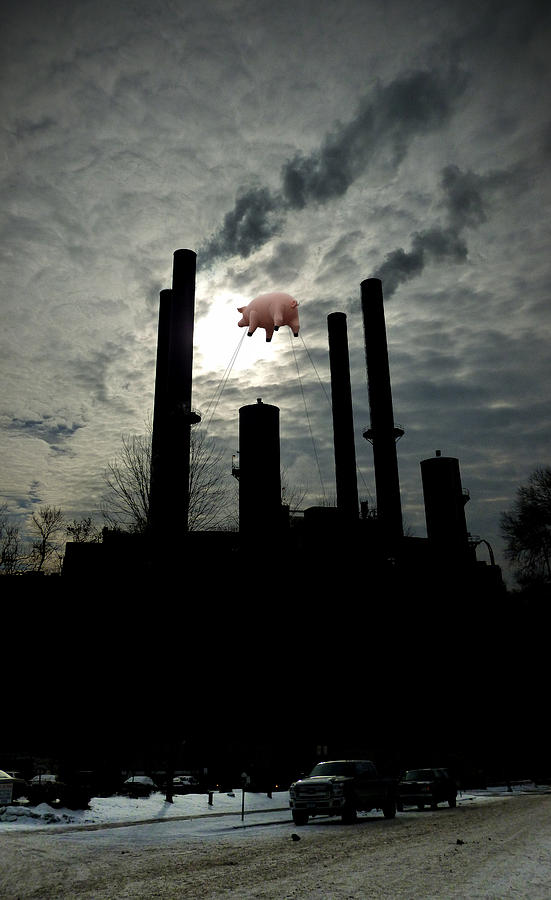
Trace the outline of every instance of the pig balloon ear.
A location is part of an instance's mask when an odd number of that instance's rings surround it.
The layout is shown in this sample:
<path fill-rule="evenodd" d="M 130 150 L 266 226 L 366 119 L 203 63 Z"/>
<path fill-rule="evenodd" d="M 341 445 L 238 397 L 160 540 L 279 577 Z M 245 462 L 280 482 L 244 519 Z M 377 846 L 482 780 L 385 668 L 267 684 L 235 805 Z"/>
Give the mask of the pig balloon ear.
<path fill-rule="evenodd" d="M 243 311 L 245 307 L 240 307 L 242 308 L 237 308 L 237 310 L 238 312 L 243 313 Z"/>

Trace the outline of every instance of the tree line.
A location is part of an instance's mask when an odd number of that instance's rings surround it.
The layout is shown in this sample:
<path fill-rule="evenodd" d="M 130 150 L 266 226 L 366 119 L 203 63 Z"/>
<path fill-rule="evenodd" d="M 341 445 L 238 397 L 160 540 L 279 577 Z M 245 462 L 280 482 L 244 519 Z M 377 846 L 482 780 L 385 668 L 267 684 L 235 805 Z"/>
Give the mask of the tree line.
<path fill-rule="evenodd" d="M 6 503 L 0 505 L 0 574 L 9 575 L 25 572 L 38 574 L 60 572 L 63 560 L 64 543 L 68 540 L 80 542 L 101 540 L 101 531 L 92 521 L 91 517 L 85 517 L 79 520 L 66 521 L 62 509 L 48 505 L 40 507 L 32 514 L 28 527 L 26 539 L 24 538 L 18 525 L 11 521 Z"/>
<path fill-rule="evenodd" d="M 505 556 L 512 564 L 517 584 L 523 591 L 548 590 L 551 586 L 551 466 L 535 468 L 524 485 L 519 486 L 512 508 L 501 515 L 500 528 L 505 547 Z M 101 541 L 102 529 L 89 517 L 67 520 L 59 507 L 44 505 L 32 514 L 24 539 L 19 527 L 9 515 L 7 503 L 0 505 L 0 574 L 60 572 L 65 542 Z M 105 491 L 102 503 L 103 526 L 123 532 L 147 534 L 149 526 L 151 455 L 151 429 L 149 425 L 144 435 L 123 436 L 121 449 L 117 457 L 109 463 L 104 473 Z M 190 494 L 188 530 L 237 530 L 236 492 L 229 489 L 222 454 L 201 430 L 191 432 L 190 467 Z"/>
<path fill-rule="evenodd" d="M 517 584 L 526 591 L 540 590 L 547 591 L 551 588 L 551 466 L 535 468 L 526 483 L 517 489 L 515 500 L 511 509 L 501 515 L 500 526 L 505 545 L 505 555 L 514 565 Z"/>
<path fill-rule="evenodd" d="M 119 455 L 109 462 L 103 476 L 105 487 L 101 509 L 102 525 L 98 525 L 91 517 L 68 520 L 60 508 L 52 505 L 40 506 L 30 517 L 24 534 L 9 512 L 7 503 L 0 504 L 0 574 L 9 575 L 21 573 L 59 573 L 62 569 L 65 542 L 101 542 L 103 527 L 127 533 L 147 534 L 149 527 L 151 456 L 151 430 L 149 426 L 146 434 L 123 436 Z M 217 529 L 237 530 L 235 498 L 228 486 L 222 454 L 203 431 L 192 431 L 190 452 L 190 497 L 188 519 L 188 531 Z"/>

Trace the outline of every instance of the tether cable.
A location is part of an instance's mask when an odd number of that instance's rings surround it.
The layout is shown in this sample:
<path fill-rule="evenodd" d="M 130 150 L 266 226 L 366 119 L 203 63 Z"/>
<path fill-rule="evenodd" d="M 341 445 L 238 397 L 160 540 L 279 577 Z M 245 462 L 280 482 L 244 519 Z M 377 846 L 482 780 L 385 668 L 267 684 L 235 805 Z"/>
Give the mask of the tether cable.
<path fill-rule="evenodd" d="M 303 400 L 308 427 L 316 461 L 324 502 L 327 502 L 321 469 L 318 455 L 308 412 L 307 405 L 298 363 L 291 332 L 289 332 L 291 347 L 296 366 L 299 385 Z"/>
<path fill-rule="evenodd" d="M 223 375 L 208 406 L 205 414 L 205 418 L 208 417 L 211 406 L 213 406 L 211 415 L 205 427 L 205 432 L 208 431 L 213 418 L 230 375 L 236 360 L 244 338 L 246 334 L 246 329 L 244 329 L 236 347 L 227 365 Z"/>
<path fill-rule="evenodd" d="M 331 409 L 331 401 L 328 394 L 324 384 L 320 377 L 309 351 L 303 338 L 301 333 L 300 337 L 305 350 L 316 375 L 324 393 L 328 404 Z"/>

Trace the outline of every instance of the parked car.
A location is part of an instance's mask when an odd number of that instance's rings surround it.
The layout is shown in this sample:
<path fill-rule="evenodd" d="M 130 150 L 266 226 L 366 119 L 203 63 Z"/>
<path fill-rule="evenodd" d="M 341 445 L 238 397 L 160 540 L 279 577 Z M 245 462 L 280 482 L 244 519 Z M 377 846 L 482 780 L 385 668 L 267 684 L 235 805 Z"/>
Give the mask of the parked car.
<path fill-rule="evenodd" d="M 138 798 L 149 797 L 152 792 L 159 789 L 151 777 L 144 775 L 135 775 L 130 777 L 125 780 L 121 788 L 121 792 L 133 798 Z"/>
<path fill-rule="evenodd" d="M 5 805 L 12 802 L 13 798 L 14 779 L 9 773 L 3 770 L 0 770 L 0 805 Z"/>
<path fill-rule="evenodd" d="M 199 780 L 195 776 L 187 775 L 182 775 L 173 777 L 172 786 L 173 792 L 177 794 L 197 793 L 200 792 L 201 788 Z"/>
<path fill-rule="evenodd" d="M 66 789 L 64 795 L 64 805 L 70 809 L 84 809 L 88 808 L 90 801 L 97 793 L 98 780 L 95 774 L 92 770 L 71 770 L 64 773 L 64 780 L 66 785 Z"/>
<path fill-rule="evenodd" d="M 428 804 L 435 810 L 439 802 L 448 802 L 450 807 L 456 807 L 457 786 L 447 769 L 439 768 L 425 768 L 407 770 L 398 783 L 398 789 L 397 809 L 402 812 L 404 806 L 415 805 L 420 811 Z"/>
<path fill-rule="evenodd" d="M 27 797 L 29 787 L 28 783 L 21 772 L 12 770 L 4 774 L 6 774 L 12 778 L 13 790 L 12 799 L 16 800 L 22 797 Z"/>
<path fill-rule="evenodd" d="M 34 776 L 29 783 L 28 798 L 31 805 L 37 805 L 41 803 L 46 803 L 51 804 L 55 802 L 63 803 L 65 798 L 66 788 L 66 784 L 60 779 L 58 775 L 50 773 L 44 773 Z"/>

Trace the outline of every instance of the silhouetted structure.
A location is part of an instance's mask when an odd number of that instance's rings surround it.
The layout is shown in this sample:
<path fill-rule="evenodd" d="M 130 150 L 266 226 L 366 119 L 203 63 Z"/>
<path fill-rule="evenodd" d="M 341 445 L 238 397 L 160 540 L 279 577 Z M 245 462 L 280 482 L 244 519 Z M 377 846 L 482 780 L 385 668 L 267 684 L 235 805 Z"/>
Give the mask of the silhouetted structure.
<path fill-rule="evenodd" d="M 368 572 L 370 590 L 403 591 L 418 583 L 438 593 L 445 583 L 459 585 L 460 590 L 483 579 L 485 584 L 501 585 L 499 568 L 476 563 L 475 541 L 468 535 L 464 510 L 467 494 L 462 490 L 458 460 L 439 456 L 421 463 L 428 538 L 404 538 L 396 446 L 404 431 L 394 421 L 382 287 L 380 279 L 370 278 L 360 283 L 371 424 L 363 436 L 372 443 L 377 500 L 376 515 L 359 519 L 353 415 L 346 314 L 338 311 L 327 316 L 337 496 L 337 508 L 310 507 L 298 526 L 289 529 L 281 501 L 279 408 L 260 401 L 239 409 L 239 462 L 232 471 L 239 480 L 239 542 L 229 533 L 187 534 L 190 428 L 200 418 L 191 410 L 195 276 L 196 256 L 192 250 L 178 250 L 174 253 L 173 288 L 161 292 L 160 299 L 153 431 L 150 517 L 157 564 L 162 557 L 164 571 L 182 563 L 182 550 L 197 574 L 210 568 L 213 556 L 219 561 L 218 571 L 240 556 L 250 559 L 250 548 L 278 537 L 274 547 L 286 544 L 309 557 L 309 572 L 326 578 L 329 570 L 337 580 L 341 568 L 334 563 L 346 559 L 347 569 L 361 575 Z M 72 545 L 68 553 L 65 574 L 77 577 L 80 566 L 106 578 L 127 573 L 137 575 L 147 567 L 151 540 L 105 531 L 102 551 Z M 481 574 L 483 567 L 495 571 L 495 577 Z"/>
<path fill-rule="evenodd" d="M 434 457 L 420 461 L 427 533 L 427 537 L 441 560 L 462 559 L 466 562 L 470 552 L 464 506 L 469 498 L 468 492 L 463 491 L 458 458 L 443 457 L 438 449 Z"/>
<path fill-rule="evenodd" d="M 353 414 L 346 315 L 340 311 L 327 315 L 331 383 L 333 427 L 337 500 L 337 507 L 343 517 L 352 522 L 358 520 L 358 497 Z"/>
<path fill-rule="evenodd" d="M 394 420 L 383 301 L 382 284 L 379 279 L 371 278 L 361 282 L 361 301 L 363 317 L 371 426 L 363 436 L 373 444 L 373 450 L 378 519 L 388 552 L 394 552 L 403 534 L 403 527 L 396 447 L 396 439 L 403 435 L 403 430 L 395 425 Z"/>
<path fill-rule="evenodd" d="M 142 591 L 154 609 L 150 621 L 135 615 L 137 592 L 125 590 L 94 608 L 92 625 L 74 632 L 86 645 L 115 640 L 118 655 L 89 674 L 87 693 L 77 681 L 71 687 L 81 700 L 80 725 L 84 743 L 90 720 L 101 719 L 105 727 L 97 753 L 104 753 L 104 734 L 126 755 L 139 743 L 152 755 L 165 737 L 165 727 L 150 728 L 154 712 L 197 749 L 198 765 L 211 755 L 215 766 L 234 758 L 236 771 L 244 771 L 246 754 L 269 754 L 275 746 L 289 768 L 313 753 L 318 734 L 331 753 L 365 755 L 381 762 L 417 752 L 420 765 L 442 764 L 446 759 L 478 757 L 483 736 L 500 752 L 529 754 L 525 737 L 537 719 L 528 715 L 521 730 L 507 722 L 509 703 L 519 689 L 516 671 L 505 672 L 500 648 L 508 647 L 511 613 L 501 603 L 499 567 L 477 564 L 473 540 L 468 536 L 458 460 L 440 456 L 421 462 L 428 537 L 404 537 L 395 439 L 404 433 L 394 422 L 381 281 L 363 280 L 361 290 L 371 424 L 364 435 L 373 445 L 378 514 L 359 519 L 346 315 L 338 312 L 328 316 L 337 496 L 337 508 L 315 507 L 305 510 L 301 528 L 285 530 L 281 504 L 279 408 L 261 401 L 239 408 L 239 501 L 240 535 L 209 533 L 186 534 L 189 463 L 189 428 L 198 418 L 191 410 L 195 253 L 183 249 L 174 254 L 173 290 L 161 291 L 153 437 L 152 527 L 160 543 L 166 535 L 185 548 L 187 604 L 174 603 L 173 568 L 163 585 L 164 569 L 176 564 L 154 568 Z M 141 577 L 146 560 L 147 538 L 106 532 L 101 546 L 73 545 L 67 556 L 67 574 L 82 578 L 101 571 L 106 587 L 117 570 Z M 480 653 L 469 652 L 469 666 L 458 665 L 457 624 L 477 635 Z M 259 613 L 272 596 L 271 572 L 277 569 L 281 588 L 272 619 L 259 630 Z M 539 670 L 530 671 L 531 652 L 525 653 L 523 683 L 537 710 Z M 157 666 L 143 666 L 142 641 L 152 635 L 158 649 Z M 130 673 L 139 680 L 125 718 L 120 716 Z M 249 651 L 240 658 L 228 637 L 238 627 Z M 496 674 L 492 693 L 480 690 L 487 667 Z M 456 704 L 468 711 L 469 727 L 460 732 Z M 69 584 L 66 623 L 74 616 L 74 584 Z M 47 726 L 57 742 L 69 746 L 57 733 L 58 713 Z M 290 630 L 289 651 L 282 656 L 281 632 Z M 235 701 L 243 701 L 250 715 L 235 716 Z M 255 554 L 260 564 L 259 578 L 249 578 Z M 70 695 L 64 702 L 72 716 L 77 704 Z M 167 634 L 191 640 L 172 646 Z M 147 700 L 142 713 L 137 705 L 141 690 Z M 488 726 L 488 701 L 497 712 Z M 274 729 L 274 712 L 280 716 L 280 728 Z M 391 660 L 393 676 L 385 678 Z"/>
<path fill-rule="evenodd" d="M 174 252 L 172 290 L 162 290 L 160 298 L 152 446 L 150 504 L 150 523 L 155 545 L 168 543 L 176 544 L 187 531 L 187 518 L 189 502 L 189 475 L 190 427 L 201 419 L 191 408 L 196 254 L 190 250 L 183 249 Z"/>
<path fill-rule="evenodd" d="M 239 527 L 242 545 L 246 549 L 252 543 L 263 541 L 279 532 L 282 524 L 280 458 L 279 415 L 279 407 L 263 403 L 260 397 L 256 403 L 239 408 Z"/>

